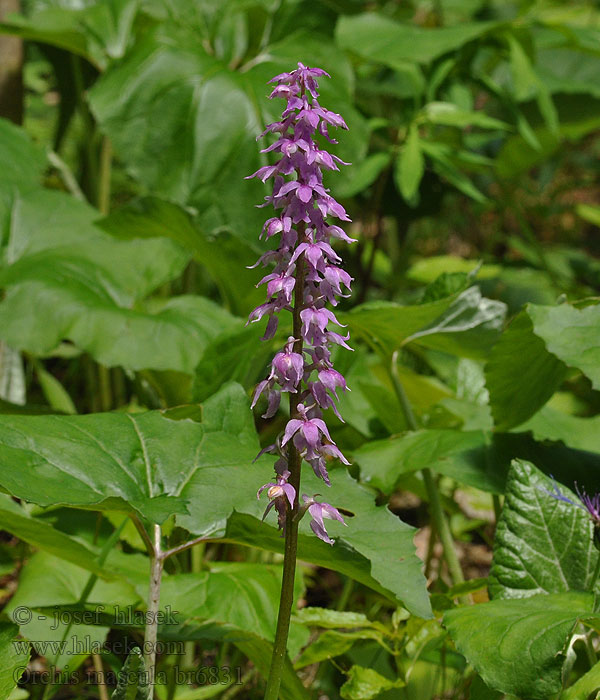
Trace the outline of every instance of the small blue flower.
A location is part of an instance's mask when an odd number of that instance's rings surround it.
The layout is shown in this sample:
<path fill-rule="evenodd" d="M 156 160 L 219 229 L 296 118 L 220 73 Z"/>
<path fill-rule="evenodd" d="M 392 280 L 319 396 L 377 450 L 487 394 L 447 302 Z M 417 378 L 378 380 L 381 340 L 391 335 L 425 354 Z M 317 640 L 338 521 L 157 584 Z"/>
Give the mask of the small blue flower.
<path fill-rule="evenodd" d="M 584 489 L 580 490 L 579 486 L 575 482 L 575 489 L 580 502 L 574 501 L 567 497 L 560 491 L 556 482 L 552 476 L 553 484 L 553 491 L 543 490 L 557 500 L 573 505 L 586 511 L 590 517 L 595 528 L 600 528 L 600 493 L 597 493 L 592 496 L 588 495 Z"/>

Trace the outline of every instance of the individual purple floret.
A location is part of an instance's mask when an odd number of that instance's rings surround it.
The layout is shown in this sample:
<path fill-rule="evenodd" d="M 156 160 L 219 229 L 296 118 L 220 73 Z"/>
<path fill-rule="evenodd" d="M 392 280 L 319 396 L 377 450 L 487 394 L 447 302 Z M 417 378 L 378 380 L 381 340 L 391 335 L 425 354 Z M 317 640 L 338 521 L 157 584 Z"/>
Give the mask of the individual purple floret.
<path fill-rule="evenodd" d="M 348 296 L 352 277 L 340 266 L 342 259 L 332 246 L 332 241 L 355 242 L 340 227 L 328 221 L 328 216 L 350 222 L 344 209 L 329 193 L 323 182 L 323 169 L 336 171 L 346 163 L 320 146 L 316 134 L 335 144 L 328 131 L 330 126 L 348 129 L 341 116 L 319 105 L 318 79 L 328 75 L 325 71 L 298 63 L 296 70 L 278 75 L 269 82 L 276 84 L 269 98 L 282 98 L 287 102 L 281 120 L 267 126 L 262 135 L 273 134 L 277 139 L 261 152 L 278 154 L 274 164 L 261 167 L 252 176 L 264 181 L 273 179 L 273 188 L 262 206 L 272 205 L 279 214 L 267 220 L 260 235 L 269 240 L 278 237 L 279 247 L 262 255 L 256 265 L 274 264 L 274 269 L 256 285 L 266 285 L 267 300 L 250 313 L 249 323 L 268 318 L 264 339 L 272 339 L 277 331 L 279 312 L 286 310 L 294 315 L 294 330 L 281 351 L 274 356 L 268 377 L 257 385 L 253 398 L 253 407 L 262 394 L 267 398 L 268 407 L 263 417 L 270 418 L 278 411 L 283 391 L 290 395 L 290 418 L 280 439 L 266 450 L 279 453 L 277 484 L 267 484 L 271 500 L 266 512 L 275 506 L 279 515 L 279 525 L 283 529 L 288 503 L 292 511 L 299 509 L 297 495 L 291 500 L 287 488 L 295 489 L 287 480 L 292 469 L 291 481 L 298 487 L 300 475 L 288 461 L 294 449 L 329 486 L 326 462 L 337 457 L 344 465 L 348 462 L 332 439 L 323 418 L 323 411 L 330 407 L 341 420 L 337 410 L 338 390 L 347 391 L 346 380 L 332 366 L 330 350 L 331 343 L 351 349 L 345 342 L 350 338 L 330 329 L 343 326 L 325 304 L 337 305 L 339 298 Z M 332 517 L 343 521 L 334 507 L 311 501 L 312 529 L 321 540 L 332 543 L 322 524 L 323 517 Z"/>
<path fill-rule="evenodd" d="M 317 536 L 328 544 L 333 545 L 334 541 L 329 537 L 324 524 L 324 519 L 333 519 L 337 520 L 347 527 L 347 525 L 338 510 L 329 504 L 317 502 L 314 497 L 309 497 L 303 493 L 303 498 L 304 502 L 303 509 L 307 509 L 311 517 L 310 527 Z"/>
<path fill-rule="evenodd" d="M 293 486 L 286 482 L 291 473 L 287 470 L 277 476 L 276 482 L 267 483 L 260 487 L 257 493 L 258 500 L 264 490 L 268 489 L 267 494 L 270 500 L 264 512 L 263 521 L 269 512 L 274 506 L 278 513 L 278 520 L 280 529 L 285 530 L 286 510 L 287 508 L 286 499 L 292 508 L 295 502 L 296 492 Z"/>
<path fill-rule="evenodd" d="M 600 493 L 590 496 L 586 493 L 585 489 L 580 490 L 578 485 L 575 483 L 575 490 L 581 502 L 574 501 L 565 496 L 559 489 L 555 481 L 553 479 L 553 491 L 545 491 L 550 495 L 557 500 L 573 505 L 586 511 L 590 517 L 595 528 L 600 528 Z"/>

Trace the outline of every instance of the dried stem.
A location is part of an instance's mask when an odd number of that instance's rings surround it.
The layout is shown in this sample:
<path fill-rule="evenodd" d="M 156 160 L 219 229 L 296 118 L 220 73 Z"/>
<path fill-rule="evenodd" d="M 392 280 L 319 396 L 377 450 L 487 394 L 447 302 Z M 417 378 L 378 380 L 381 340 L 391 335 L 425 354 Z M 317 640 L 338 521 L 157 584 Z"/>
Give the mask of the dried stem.
<path fill-rule="evenodd" d="M 144 657 L 149 687 L 153 688 L 155 675 L 158 622 L 158 614 L 160 598 L 160 591 L 163 567 L 163 560 L 161 546 L 161 525 L 153 524 L 153 549 L 150 562 L 150 580 L 147 610 L 147 616 L 144 639 Z M 152 697 L 152 689 L 149 696 Z"/>

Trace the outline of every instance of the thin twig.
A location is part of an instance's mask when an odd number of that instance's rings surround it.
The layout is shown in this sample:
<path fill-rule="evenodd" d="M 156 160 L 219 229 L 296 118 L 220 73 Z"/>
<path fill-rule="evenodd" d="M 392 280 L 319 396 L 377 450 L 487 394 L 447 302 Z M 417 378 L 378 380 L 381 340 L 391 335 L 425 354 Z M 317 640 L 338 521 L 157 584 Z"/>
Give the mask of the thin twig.
<path fill-rule="evenodd" d="M 154 556 L 155 552 L 154 545 L 147 532 L 137 515 L 133 514 L 130 514 L 130 517 L 133 523 L 145 544 L 147 551 L 150 556 Z"/>
<path fill-rule="evenodd" d="M 174 555 L 178 554 L 191 548 L 198 544 L 218 541 L 222 541 L 217 538 L 198 537 L 194 539 L 170 549 L 162 552 L 160 558 L 164 560 Z"/>
<path fill-rule="evenodd" d="M 47 152 L 47 157 L 49 162 L 59 173 L 68 191 L 77 199 L 85 202 L 86 198 L 77 181 L 72 171 L 63 159 L 54 151 L 51 150 Z"/>

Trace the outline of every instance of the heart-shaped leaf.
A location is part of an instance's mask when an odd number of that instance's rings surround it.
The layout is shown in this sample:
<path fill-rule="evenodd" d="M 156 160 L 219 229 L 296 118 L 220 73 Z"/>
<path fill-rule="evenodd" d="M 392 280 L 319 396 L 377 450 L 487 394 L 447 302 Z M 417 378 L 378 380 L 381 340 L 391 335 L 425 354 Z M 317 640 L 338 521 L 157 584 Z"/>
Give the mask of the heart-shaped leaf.
<path fill-rule="evenodd" d="M 598 620 L 598 616 L 593 612 L 594 598 L 592 594 L 580 592 L 567 592 L 558 594 L 532 596 L 524 599 L 498 600 L 487 603 L 457 608 L 444 613 L 444 622 L 457 648 L 475 668 L 490 688 L 521 697 L 544 700 L 562 688 L 562 670 L 566 655 L 566 647 L 577 624 L 582 620 Z"/>
<path fill-rule="evenodd" d="M 253 466 L 252 461 L 259 448 L 248 400 L 240 385 L 228 385 L 193 412 L 172 411 L 137 414 L 114 413 L 79 416 L 34 416 L 0 415 L 0 484 L 13 494 L 42 505 L 61 503 L 80 507 L 132 511 L 158 523 L 177 513 L 177 522 L 193 534 L 225 538 L 245 544 L 280 551 L 283 543 L 274 527 L 259 522 L 265 505 L 256 500 L 256 489 L 272 477 L 271 460 L 264 458 Z M 407 608 L 424 617 L 431 615 L 421 564 L 414 553 L 413 530 L 385 508 L 375 507 L 374 496 L 342 472 L 332 474 L 333 486 L 327 496 L 334 504 L 355 514 L 347 528 L 336 522 L 329 525 L 331 534 L 340 538 L 333 549 L 313 536 L 306 518 L 301 524 L 299 557 L 344 573 L 404 603 Z M 309 494 L 322 492 L 323 485 L 309 469 L 303 477 L 302 489 Z"/>
<path fill-rule="evenodd" d="M 553 497 L 555 483 L 531 464 L 520 460 L 514 460 L 508 476 L 502 514 L 497 526 L 494 545 L 493 565 L 490 574 L 490 595 L 494 598 L 521 598 L 544 593 L 555 593 L 574 590 L 584 591 L 589 589 L 599 554 L 593 543 L 593 529 L 590 517 L 582 508 Z M 561 485 L 561 492 L 576 504 L 580 499 L 567 488 Z"/>

